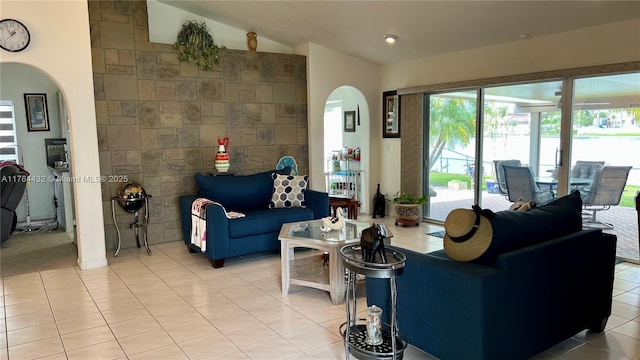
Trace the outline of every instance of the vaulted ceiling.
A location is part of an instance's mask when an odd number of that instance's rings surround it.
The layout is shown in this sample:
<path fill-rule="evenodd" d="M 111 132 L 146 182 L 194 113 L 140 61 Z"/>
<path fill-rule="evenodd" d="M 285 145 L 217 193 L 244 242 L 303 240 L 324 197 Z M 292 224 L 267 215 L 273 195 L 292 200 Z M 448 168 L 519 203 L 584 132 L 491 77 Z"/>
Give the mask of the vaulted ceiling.
<path fill-rule="evenodd" d="M 375 63 L 384 64 L 509 42 L 519 41 L 572 30 L 640 18 L 640 1 L 523 1 L 519 0 L 501 1 L 265 1 L 246 1 L 158 0 L 174 7 L 247 31 L 256 31 L 259 35 L 292 47 L 305 43 L 312 42 Z M 396 44 L 389 46 L 383 42 L 383 34 L 394 34 L 399 38 Z"/>

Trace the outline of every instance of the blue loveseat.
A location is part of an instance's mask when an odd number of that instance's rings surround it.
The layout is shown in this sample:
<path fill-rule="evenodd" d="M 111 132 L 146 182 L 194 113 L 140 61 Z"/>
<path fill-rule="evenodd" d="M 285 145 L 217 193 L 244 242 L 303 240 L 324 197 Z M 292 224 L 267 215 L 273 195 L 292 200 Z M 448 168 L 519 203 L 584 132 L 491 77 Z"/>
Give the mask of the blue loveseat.
<path fill-rule="evenodd" d="M 400 331 L 406 336 L 409 343 L 440 359 L 471 360 L 527 359 L 586 329 L 598 332 L 602 331 L 611 312 L 616 243 L 616 236 L 601 233 L 601 229 L 577 230 L 565 235 L 539 239 L 522 247 L 495 254 L 491 261 L 483 263 L 454 261 L 442 250 L 426 254 L 400 249 L 407 257 L 404 273 L 397 278 L 397 317 Z M 367 303 L 381 306 L 385 311 L 389 309 L 389 288 L 387 280 L 366 278 Z M 523 213 L 512 212 L 509 216 L 530 222 L 545 232 L 544 223 L 537 222 L 538 214 L 533 209 Z M 506 241 L 518 242 L 517 238 L 527 236 L 506 225 L 496 231 L 511 238 Z"/>
<path fill-rule="evenodd" d="M 276 208 L 270 209 L 269 205 L 273 191 L 272 173 L 289 174 L 290 169 L 288 168 L 241 176 L 211 176 L 195 174 L 198 191 L 197 195 L 182 195 L 179 200 L 183 235 L 184 241 L 190 252 L 202 252 L 198 246 L 191 244 L 191 205 L 196 198 L 203 197 L 221 204 L 225 208 L 215 205 L 209 205 L 206 209 L 206 250 L 203 254 L 208 258 L 214 268 L 222 267 L 226 258 L 248 254 L 279 249 L 280 243 L 277 238 L 281 227 L 284 223 L 317 219 L 327 216 L 329 212 L 328 193 L 307 189 L 304 193 L 305 207 Z M 224 210 L 242 212 L 246 217 L 228 220 Z"/>

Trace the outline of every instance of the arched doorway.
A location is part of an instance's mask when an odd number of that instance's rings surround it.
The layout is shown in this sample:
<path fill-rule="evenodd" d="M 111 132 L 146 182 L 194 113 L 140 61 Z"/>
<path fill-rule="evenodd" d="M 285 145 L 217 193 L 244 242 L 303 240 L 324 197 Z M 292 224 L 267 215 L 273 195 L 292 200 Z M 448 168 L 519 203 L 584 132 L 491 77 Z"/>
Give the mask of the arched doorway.
<path fill-rule="evenodd" d="M 325 179 L 325 186 L 328 191 L 354 193 L 361 204 L 359 212 L 368 213 L 369 205 L 369 192 L 370 186 L 367 175 L 370 170 L 370 159 L 364 154 L 370 154 L 370 130 L 371 124 L 368 104 L 362 92 L 353 86 L 341 86 L 332 91 L 325 102 L 324 121 L 324 144 L 323 148 Z M 341 176 L 354 176 L 351 178 L 333 180 L 329 177 L 339 168 Z M 347 151 L 347 157 L 341 156 L 345 147 L 352 150 L 350 155 Z M 340 159 L 335 159 L 340 162 L 334 167 L 334 155 L 340 154 Z M 355 151 L 359 151 L 359 160 L 356 160 Z M 357 180 L 357 189 L 353 182 Z"/>
<path fill-rule="evenodd" d="M 70 178 L 70 167 L 64 166 L 70 162 L 68 119 L 66 115 L 66 102 L 61 90 L 53 79 L 38 69 L 28 65 L 17 63 L 1 63 L 2 82 L 0 84 L 0 99 L 3 105 L 10 113 L 3 113 L 2 139 L 0 161 L 15 161 L 29 171 L 29 182 L 16 212 L 18 222 L 16 230 L 0 250 L 2 277 L 23 273 L 77 265 L 78 252 L 75 233 L 72 182 L 62 180 Z M 35 100 L 39 111 L 33 112 L 29 105 Z M 56 167 L 52 160 L 64 161 Z M 47 153 L 47 144 L 57 144 L 49 146 L 51 153 Z M 37 121 L 38 127 L 30 126 Z"/>

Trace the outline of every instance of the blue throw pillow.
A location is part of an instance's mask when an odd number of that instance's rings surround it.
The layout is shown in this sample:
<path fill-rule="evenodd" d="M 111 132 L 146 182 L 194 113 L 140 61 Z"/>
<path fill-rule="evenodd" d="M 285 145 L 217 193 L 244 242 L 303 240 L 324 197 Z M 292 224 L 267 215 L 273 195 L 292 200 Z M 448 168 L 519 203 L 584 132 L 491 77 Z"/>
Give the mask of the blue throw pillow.
<path fill-rule="evenodd" d="M 255 209 L 267 208 L 271 200 L 273 188 L 273 180 L 271 176 L 273 173 L 280 174 L 288 174 L 292 171 L 289 166 L 279 170 L 272 170 L 249 175 L 223 176 L 211 176 L 195 173 L 195 180 L 198 187 L 198 195 L 220 203 L 228 210 L 235 210 L 239 211 Z"/>

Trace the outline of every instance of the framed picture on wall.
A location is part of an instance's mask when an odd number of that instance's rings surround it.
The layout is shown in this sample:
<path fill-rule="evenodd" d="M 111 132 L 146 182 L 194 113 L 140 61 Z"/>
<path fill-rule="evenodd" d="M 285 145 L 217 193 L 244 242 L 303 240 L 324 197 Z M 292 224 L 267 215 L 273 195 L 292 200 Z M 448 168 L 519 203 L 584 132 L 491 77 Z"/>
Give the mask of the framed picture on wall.
<path fill-rule="evenodd" d="M 50 131 L 46 93 L 33 93 L 31 94 L 25 93 L 24 98 L 26 111 L 27 127 L 28 131 Z"/>
<path fill-rule="evenodd" d="M 356 111 L 345 111 L 344 114 L 344 132 L 355 132 L 356 120 Z"/>
<path fill-rule="evenodd" d="M 396 91 L 383 92 L 383 130 L 383 138 L 400 138 L 400 99 Z"/>

